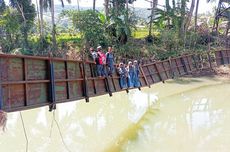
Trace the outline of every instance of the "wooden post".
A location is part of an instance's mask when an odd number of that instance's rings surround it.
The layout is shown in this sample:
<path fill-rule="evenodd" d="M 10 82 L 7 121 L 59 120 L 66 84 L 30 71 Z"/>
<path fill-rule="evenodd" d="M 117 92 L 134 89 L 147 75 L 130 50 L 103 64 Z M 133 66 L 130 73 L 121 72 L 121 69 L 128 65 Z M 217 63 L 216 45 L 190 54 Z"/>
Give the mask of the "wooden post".
<path fill-rule="evenodd" d="M 55 109 L 56 109 L 56 103 L 55 88 L 55 81 L 54 70 L 54 66 L 52 58 L 50 56 L 49 61 L 49 74 L 50 84 L 49 88 L 50 92 L 49 90 L 49 95 L 50 101 L 51 103 L 49 107 L 49 111 L 51 111 Z"/>
<path fill-rule="evenodd" d="M 142 66 L 139 66 L 141 72 L 148 87 L 150 88 L 151 87 L 149 83 L 143 70 Z"/>

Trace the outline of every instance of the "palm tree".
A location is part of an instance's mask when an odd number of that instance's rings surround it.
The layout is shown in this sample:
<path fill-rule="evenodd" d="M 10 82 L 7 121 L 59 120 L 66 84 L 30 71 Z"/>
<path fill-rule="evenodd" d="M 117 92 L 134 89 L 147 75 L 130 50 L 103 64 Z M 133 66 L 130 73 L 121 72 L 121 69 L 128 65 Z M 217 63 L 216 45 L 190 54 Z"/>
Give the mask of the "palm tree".
<path fill-rule="evenodd" d="M 40 30 L 41 38 L 43 41 L 44 35 L 44 26 L 43 13 L 44 0 L 39 0 L 39 6 L 40 20 Z"/>
<path fill-rule="evenodd" d="M 198 12 L 199 4 L 199 0 L 197 0 L 196 4 L 195 17 L 195 33 L 197 30 L 197 22 Z"/>
<path fill-rule="evenodd" d="M 40 10 L 41 23 L 40 24 L 42 31 L 44 31 L 43 28 L 43 10 L 44 8 L 46 12 L 47 8 L 49 8 L 51 12 L 52 28 L 52 41 L 53 45 L 52 47 L 52 51 L 55 51 L 57 49 L 56 38 L 56 30 L 55 19 L 55 15 L 54 0 L 39 0 Z M 62 5 L 63 8 L 64 6 L 64 2 L 65 1 L 61 0 L 60 1 Z M 71 3 L 71 0 L 65 0 L 69 3 Z"/>
<path fill-rule="evenodd" d="M 93 0 L 93 10 L 95 11 L 96 4 L 96 0 Z"/>
<path fill-rule="evenodd" d="M 154 0 L 150 1 L 151 3 L 151 12 L 150 19 L 149 32 L 149 36 L 153 35 L 152 34 L 152 24 L 155 17 L 155 9 L 157 8 L 158 0 Z"/>
<path fill-rule="evenodd" d="M 192 0 L 189 12 L 187 16 L 186 22 L 185 25 L 185 30 L 186 32 L 190 24 L 193 13 L 195 6 L 195 0 Z"/>

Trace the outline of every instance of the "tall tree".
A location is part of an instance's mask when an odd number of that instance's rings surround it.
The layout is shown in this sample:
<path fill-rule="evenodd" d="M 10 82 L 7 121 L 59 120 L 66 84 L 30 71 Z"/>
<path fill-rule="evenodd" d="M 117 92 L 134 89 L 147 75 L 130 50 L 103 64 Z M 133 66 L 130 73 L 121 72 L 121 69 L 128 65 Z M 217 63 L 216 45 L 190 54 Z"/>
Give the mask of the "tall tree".
<path fill-rule="evenodd" d="M 55 16 L 55 11 L 54 4 L 54 0 L 43 0 L 43 5 L 40 6 L 44 6 L 43 7 L 46 11 L 48 7 L 49 8 L 50 8 L 51 13 L 52 29 L 52 42 L 53 46 L 52 47 L 52 51 L 55 51 L 57 48 L 56 35 L 56 31 Z M 61 0 L 60 1 L 62 5 L 63 8 L 64 6 L 64 2 L 65 1 Z M 71 3 L 71 0 L 65 0 L 69 3 Z"/>
<path fill-rule="evenodd" d="M 54 0 L 51 0 L 51 9 L 50 7 L 51 12 L 52 26 L 52 45 L 53 43 L 52 51 L 56 51 L 57 49 L 56 34 L 56 28 L 55 19 L 55 15 L 54 8 L 55 10 L 54 5 Z"/>
<path fill-rule="evenodd" d="M 104 0 L 104 4 L 105 14 L 108 19 L 109 11 L 109 0 Z"/>
<path fill-rule="evenodd" d="M 184 37 L 185 29 L 185 24 L 186 10 L 186 0 L 181 0 L 181 4 L 180 13 L 181 14 L 180 19 L 180 30 L 179 35 L 182 39 Z"/>
<path fill-rule="evenodd" d="M 5 10 L 6 6 L 5 1 L 4 0 L 0 0 L 0 13 L 3 14 L 1 13 Z"/>
<path fill-rule="evenodd" d="M 192 0 L 189 12 L 186 19 L 185 28 L 185 32 L 186 32 L 190 24 L 192 16 L 193 16 L 193 14 L 195 6 L 195 0 Z"/>
<path fill-rule="evenodd" d="M 195 33 L 197 30 L 197 22 L 198 14 L 199 4 L 199 0 L 197 0 L 196 4 L 195 17 Z"/>
<path fill-rule="evenodd" d="M 152 24 L 155 17 L 155 9 L 157 8 L 158 0 L 152 0 L 151 2 L 150 0 L 151 6 L 151 13 L 150 17 L 149 30 L 149 36 L 153 35 L 152 34 Z"/>
<path fill-rule="evenodd" d="M 125 6 L 126 4 L 125 12 L 126 10 L 125 19 L 126 24 L 128 24 L 129 14 L 129 0 L 126 0 L 125 4 L 126 2 Z"/>
<path fill-rule="evenodd" d="M 29 31 L 32 27 L 34 23 L 34 21 L 36 14 L 35 7 L 31 0 L 10 0 L 10 5 L 18 10 L 18 12 L 22 15 L 20 16 L 19 17 L 20 21 L 22 25 L 21 27 L 21 31 L 23 35 L 24 41 L 24 48 L 28 48 L 28 33 Z"/>
<path fill-rule="evenodd" d="M 171 8 L 169 2 L 169 0 L 165 0 L 166 10 L 167 14 L 170 15 L 171 13 Z M 167 23 L 169 27 L 170 24 L 170 18 L 168 16 Z"/>
<path fill-rule="evenodd" d="M 17 9 L 11 7 L 7 7 L 3 13 L 1 17 L 0 26 L 5 30 L 2 30 L 3 34 L 2 32 L 1 34 L 5 35 L 0 37 L 0 42 L 2 46 L 3 47 L 5 52 L 9 52 L 10 51 L 16 47 L 22 47 L 20 42 L 18 41 L 21 37 L 20 31 L 21 29 L 21 19 L 19 18 L 20 14 L 17 10 Z"/>
<path fill-rule="evenodd" d="M 6 6 L 4 0 L 0 0 L 0 14 L 3 14 L 4 10 L 5 12 Z M 3 32 L 3 30 L 0 26 L 0 36 Z M 1 44 L 0 46 L 1 48 Z"/>
<path fill-rule="evenodd" d="M 40 20 L 40 30 L 41 38 L 43 41 L 44 35 L 44 23 L 43 14 L 44 0 L 39 0 L 39 6 Z"/>
<path fill-rule="evenodd" d="M 96 0 L 93 0 L 93 9 L 95 12 L 96 6 Z"/>

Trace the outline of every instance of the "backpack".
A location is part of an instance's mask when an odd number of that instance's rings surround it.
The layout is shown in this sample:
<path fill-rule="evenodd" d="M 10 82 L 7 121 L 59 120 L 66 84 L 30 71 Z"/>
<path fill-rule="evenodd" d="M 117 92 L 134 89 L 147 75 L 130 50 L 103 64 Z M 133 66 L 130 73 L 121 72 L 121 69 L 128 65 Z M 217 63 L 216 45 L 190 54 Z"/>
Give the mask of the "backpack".
<path fill-rule="evenodd" d="M 99 55 L 99 64 L 106 64 L 106 57 L 104 53 L 98 53 Z"/>

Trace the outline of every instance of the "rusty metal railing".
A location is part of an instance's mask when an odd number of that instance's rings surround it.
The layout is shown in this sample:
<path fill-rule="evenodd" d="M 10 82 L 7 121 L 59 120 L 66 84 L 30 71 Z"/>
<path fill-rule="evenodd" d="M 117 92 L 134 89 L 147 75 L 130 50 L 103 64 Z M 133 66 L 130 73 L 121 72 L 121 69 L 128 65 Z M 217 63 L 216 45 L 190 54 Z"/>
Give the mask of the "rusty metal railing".
<path fill-rule="evenodd" d="M 122 90 L 119 84 L 119 75 L 115 72 L 112 77 L 96 77 L 95 73 L 95 63 L 88 61 L 81 61 L 48 57 L 41 57 L 17 55 L 0 54 L 0 109 L 8 112 L 27 109 L 49 105 L 51 110 L 55 108 L 55 104 L 82 99 L 86 99 L 88 102 L 90 97 L 108 94 L 111 96 L 113 92 L 117 92 Z M 162 61 L 158 61 L 140 66 L 140 82 L 142 87 L 149 86 L 149 87 L 153 84 L 159 82 L 164 82 L 165 80 L 190 74 L 204 68 L 213 68 L 213 67 L 225 64 L 230 64 L 230 50 L 219 50 L 221 51 L 209 52 L 205 52 L 197 54 L 188 54 Z"/>

